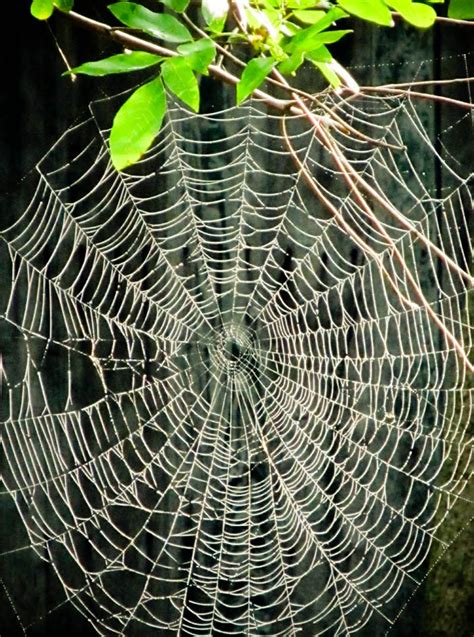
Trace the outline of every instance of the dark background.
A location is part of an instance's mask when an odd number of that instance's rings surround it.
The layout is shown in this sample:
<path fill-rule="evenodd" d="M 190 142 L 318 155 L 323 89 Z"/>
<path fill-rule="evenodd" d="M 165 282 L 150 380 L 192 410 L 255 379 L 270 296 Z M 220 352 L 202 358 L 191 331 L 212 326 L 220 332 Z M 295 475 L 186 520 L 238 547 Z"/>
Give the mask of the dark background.
<path fill-rule="evenodd" d="M 65 129 L 85 116 L 90 101 L 123 89 L 134 81 L 127 78 L 97 80 L 81 77 L 73 83 L 69 77 L 62 77 L 65 67 L 58 50 L 59 46 L 72 66 L 119 50 L 117 46 L 96 34 L 81 30 L 61 16 L 54 17 L 49 26 L 32 19 L 29 14 L 29 1 L 9 2 L 8 15 L 4 20 L 2 83 L 0 95 L 0 215 L 11 211 L 12 206 L 19 209 L 28 200 L 31 180 L 28 176 L 41 158 Z M 468 637 L 474 635 L 474 570 L 471 517 L 474 512 L 462 503 L 455 506 L 447 523 L 442 529 L 444 539 L 454 543 L 445 556 L 432 555 L 433 568 L 424 586 L 420 588 L 390 633 L 393 637 L 415 635 L 427 637 Z M 461 57 L 472 48 L 474 28 L 441 26 L 426 34 L 409 28 L 399 28 L 396 33 L 364 25 L 356 37 L 339 47 L 339 60 L 355 64 L 354 74 L 366 81 L 395 81 L 406 72 L 406 62 L 411 59 L 415 70 L 417 61 L 433 58 L 431 75 L 446 77 L 474 75 L 472 57 Z M 4 586 L 0 586 L 0 636 L 7 637 L 24 634 L 9 598 L 10 594 L 14 605 L 20 595 L 32 617 L 45 616 L 28 630 L 28 635 L 96 635 L 94 629 L 69 605 L 57 605 L 63 597 L 62 589 L 50 567 L 26 550 L 0 556 L 0 573 Z M 18 518 L 12 500 L 0 497 L 0 553 L 29 543 Z M 469 142 L 470 120 L 466 116 L 464 124 L 448 142 L 464 168 L 472 167 L 472 146 Z M 447 128 L 461 116 L 456 110 L 430 106 L 431 123 L 438 132 Z M 105 2 L 84 1 L 75 3 L 77 10 L 97 19 L 106 19 Z M 439 167 L 434 166 L 431 178 L 441 189 L 444 177 Z M 468 95 L 465 86 L 448 89 L 450 94 L 467 100 Z M 209 93 L 219 99 L 220 85 L 208 82 L 206 89 Z M 472 491 L 464 494 L 472 499 L 474 495 Z"/>

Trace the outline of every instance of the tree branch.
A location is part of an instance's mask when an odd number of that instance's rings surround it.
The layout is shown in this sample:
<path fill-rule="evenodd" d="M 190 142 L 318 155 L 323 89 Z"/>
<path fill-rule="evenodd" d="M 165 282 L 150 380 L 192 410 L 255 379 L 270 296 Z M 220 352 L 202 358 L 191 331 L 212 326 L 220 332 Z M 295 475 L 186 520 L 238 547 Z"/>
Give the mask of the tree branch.
<path fill-rule="evenodd" d="M 166 57 L 178 56 L 177 52 L 139 37 L 133 35 L 123 30 L 92 19 L 73 11 L 68 12 L 62 12 L 62 15 L 82 27 L 107 36 L 124 46 L 144 51 Z M 261 99 L 266 103 L 273 108 L 284 112 L 291 108 L 294 104 L 293 100 L 283 100 L 276 98 L 265 92 L 258 89 L 253 92 L 257 98 Z M 211 75 L 230 85 L 235 85 L 239 82 L 239 78 L 218 65 L 211 65 L 208 67 Z M 294 114 L 302 115 L 300 109 L 295 109 Z"/>
<path fill-rule="evenodd" d="M 388 233 L 366 203 L 362 194 L 361 189 L 390 214 L 409 232 L 415 235 L 431 252 L 435 254 L 451 269 L 455 271 L 473 286 L 473 279 L 426 237 L 395 207 L 368 184 L 365 179 L 354 170 L 331 136 L 329 126 L 339 127 L 343 124 L 331 113 L 322 116 L 309 110 L 301 97 L 278 71 L 274 69 L 274 81 L 291 95 L 291 100 L 281 100 L 259 89 L 254 91 L 253 95 L 265 102 L 269 106 L 280 111 L 303 117 L 309 122 L 321 144 L 331 155 L 337 166 L 341 171 L 349 189 L 354 195 L 362 211 L 370 220 L 373 226 L 384 238 L 389 249 L 402 269 L 406 280 L 421 308 L 425 310 L 429 317 L 440 330 L 448 344 L 452 346 L 468 370 L 474 373 L 474 367 L 467 358 L 462 346 L 431 307 L 404 260 L 402 255 Z M 402 293 L 394 278 L 383 263 L 381 256 L 372 249 L 345 220 L 341 214 L 324 195 L 314 179 L 300 160 L 287 135 L 283 117 L 283 128 L 284 138 L 291 155 L 314 193 L 331 213 L 347 235 L 351 237 L 364 252 L 374 258 L 401 302 L 412 309 L 415 304 Z M 165 57 L 178 56 L 177 52 L 126 32 L 121 28 L 115 28 L 72 11 L 62 14 L 68 19 L 83 27 L 109 37 L 124 46 L 156 54 Z M 386 85 L 375 87 L 361 87 L 362 92 L 400 95 L 438 101 L 471 110 L 474 105 L 449 98 L 405 89 L 403 85 Z M 239 78 L 220 66 L 215 64 L 208 67 L 211 75 L 228 84 L 235 85 L 239 82 Z M 357 99 L 358 95 L 346 87 L 341 87 L 340 91 L 352 93 L 347 99 Z M 313 96 L 308 96 L 313 102 L 318 99 Z M 418 87 L 426 83 L 417 83 Z"/>
<path fill-rule="evenodd" d="M 446 17 L 440 16 L 436 16 L 436 22 L 444 25 L 453 26 L 463 26 L 474 27 L 474 21 L 465 20 L 461 19 L 457 19 Z M 396 19 L 403 20 L 403 16 L 396 12 L 391 12 L 392 16 Z"/>
<path fill-rule="evenodd" d="M 165 57 L 178 56 L 177 52 L 145 39 L 131 34 L 120 28 L 116 28 L 73 11 L 60 13 L 66 18 L 74 22 L 79 26 L 106 36 L 116 41 L 123 46 L 148 52 Z M 378 87 L 367 86 L 361 87 L 361 92 L 373 92 L 399 94 L 422 99 L 437 101 L 470 110 L 474 109 L 474 105 L 447 97 L 403 89 L 403 87 L 382 86 Z M 304 116 L 303 112 L 294 99 L 284 100 L 276 98 L 264 91 L 256 89 L 252 95 L 264 101 L 268 106 L 281 112 L 290 112 L 294 115 Z M 227 84 L 235 86 L 241 79 L 220 66 L 214 64 L 209 66 L 209 71 L 211 75 Z M 285 83 L 279 81 L 278 86 L 291 94 L 301 95 L 303 91 L 295 91 Z M 343 92 L 351 92 L 346 87 L 340 87 Z M 357 97 L 352 94 L 352 98 Z M 315 98 L 310 96 L 311 100 Z"/>
<path fill-rule="evenodd" d="M 474 110 L 474 105 L 469 103 L 435 94 L 418 92 L 408 89 L 391 87 L 391 86 L 382 85 L 380 86 L 361 86 L 361 93 L 378 93 L 385 94 L 402 95 L 408 97 L 414 97 L 418 99 L 434 101 L 458 107 L 467 110 Z M 342 88 L 343 91 L 348 92 L 346 88 Z"/>
<path fill-rule="evenodd" d="M 374 201 L 378 203 L 397 220 L 409 232 L 415 235 L 429 250 L 437 255 L 447 267 L 455 271 L 472 287 L 474 283 L 474 279 L 451 259 L 411 223 L 391 202 L 374 190 L 362 176 L 355 170 L 332 138 L 323 121 L 315 119 L 313 113 L 308 109 L 299 96 L 294 95 L 295 100 L 304 112 L 313 129 L 316 136 L 329 153 L 342 175 L 350 191 L 354 196 L 361 210 L 369 219 L 372 225 L 384 239 L 391 253 L 400 266 L 407 282 L 419 304 L 418 308 L 423 309 L 440 331 L 448 345 L 452 347 L 463 364 L 470 373 L 474 373 L 474 366 L 467 356 L 462 345 L 435 312 L 426 298 L 398 248 L 386 230 L 368 205 L 361 193 L 360 188 L 364 189 Z M 380 256 L 371 249 L 343 218 L 341 214 L 325 196 L 294 150 L 284 127 L 284 138 L 291 155 L 304 176 L 309 186 L 335 218 L 338 224 L 343 228 L 347 235 L 354 239 L 366 254 L 370 254 L 374 258 L 401 302 L 413 308 L 413 304 L 402 292 L 383 264 Z"/>

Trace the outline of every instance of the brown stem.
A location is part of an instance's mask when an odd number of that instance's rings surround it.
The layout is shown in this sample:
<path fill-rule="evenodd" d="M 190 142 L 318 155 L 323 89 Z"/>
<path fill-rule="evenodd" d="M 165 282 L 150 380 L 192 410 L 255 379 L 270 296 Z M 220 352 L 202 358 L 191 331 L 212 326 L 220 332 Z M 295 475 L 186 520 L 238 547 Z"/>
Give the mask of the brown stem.
<path fill-rule="evenodd" d="M 389 143 L 382 140 L 376 139 L 369 136 L 356 129 L 343 120 L 343 119 L 334 109 L 327 106 L 322 102 L 318 100 L 315 100 L 316 104 L 327 113 L 331 120 L 336 120 L 341 126 L 333 126 L 337 129 L 342 130 L 342 132 L 350 133 L 361 140 L 366 142 L 371 145 L 391 149 L 389 150 L 401 151 L 406 150 L 404 146 Z"/>
<path fill-rule="evenodd" d="M 384 237 L 401 268 L 420 305 L 426 312 L 434 324 L 438 327 L 446 342 L 451 345 L 469 372 L 474 373 L 474 366 L 469 360 L 461 344 L 434 311 L 422 291 L 409 269 L 403 257 L 391 238 L 366 203 L 357 187 L 358 183 L 372 195 L 376 195 L 376 200 L 381 204 L 382 198 L 352 167 L 343 154 L 330 139 L 321 120 L 317 121 L 303 102 L 296 95 L 295 99 L 300 107 L 304 111 L 316 134 L 335 162 L 363 210 L 376 228 Z M 417 231 L 424 240 L 425 245 L 431 245 L 437 249 L 445 262 L 452 261 L 423 235 Z M 309 175 L 312 183 L 312 188 L 315 193 L 319 191 L 313 177 Z M 472 284 L 472 278 L 453 262 L 452 263 L 464 276 L 468 276 Z M 396 292 L 401 300 L 406 301 L 406 299 L 397 286 Z M 297 158 L 298 166 L 302 167 L 301 161 Z M 361 244 L 362 240 L 358 237 L 357 242 Z M 391 211 L 393 207 L 390 203 L 388 207 Z M 400 213 L 396 210 L 398 219 Z M 351 238 L 354 234 L 351 228 Z M 393 288 L 393 283 L 390 277 L 390 281 Z M 379 256 L 377 261 L 380 265 Z M 305 168 L 306 177 L 308 173 Z M 293 157 L 298 156 L 292 153 Z M 387 205 L 383 206 L 387 209 Z"/>
<path fill-rule="evenodd" d="M 370 247 L 350 225 L 345 221 L 344 217 L 324 193 L 297 154 L 291 142 L 287 133 L 285 120 L 283 117 L 282 122 L 282 130 L 285 143 L 292 157 L 302 174 L 307 184 L 312 191 L 323 204 L 347 236 L 349 236 L 361 249 L 363 253 L 372 257 L 377 263 L 381 271 L 386 277 L 395 292 L 402 303 L 412 310 L 417 306 L 401 293 L 398 286 L 385 266 L 379 254 Z M 315 123 L 316 128 L 319 128 L 319 123 Z"/>
<path fill-rule="evenodd" d="M 178 56 L 177 52 L 144 39 L 133 35 L 121 29 L 117 29 L 72 11 L 61 14 L 73 21 L 80 26 L 107 36 L 123 45 L 123 46 L 141 50 L 165 57 Z M 278 99 L 263 91 L 258 89 L 253 92 L 256 97 L 262 99 L 266 104 L 275 109 L 285 112 L 293 106 L 293 101 Z M 218 65 L 210 65 L 209 70 L 210 74 L 224 82 L 231 85 L 235 85 L 239 82 L 239 78 Z M 296 109 L 295 114 L 301 115 L 300 109 Z"/>
<path fill-rule="evenodd" d="M 436 16 L 436 22 L 443 24 L 455 26 L 465 26 L 472 27 L 474 26 L 474 22 L 469 20 L 457 19 L 446 17 L 440 16 Z M 396 12 L 390 12 L 394 18 L 403 20 L 403 16 Z"/>
<path fill-rule="evenodd" d="M 341 170 L 349 186 L 362 208 L 385 237 L 403 270 L 421 305 L 439 328 L 447 341 L 451 344 L 470 371 L 474 373 L 474 366 L 469 361 L 461 345 L 443 323 L 432 309 L 412 275 L 397 248 L 383 227 L 366 205 L 358 188 L 359 184 L 378 203 L 421 241 L 451 268 L 455 270 L 472 285 L 474 280 L 404 217 L 395 207 L 368 184 L 350 165 L 328 137 L 329 129 L 325 130 L 322 118 L 314 115 L 306 106 L 299 95 L 286 81 L 281 75 L 277 73 L 277 83 L 291 94 L 293 100 L 280 100 L 259 89 L 254 91 L 254 95 L 276 110 L 305 116 L 312 125 L 316 134 L 330 153 Z M 84 27 L 110 37 L 124 46 L 135 48 L 167 57 L 179 55 L 175 51 L 135 36 L 121 29 L 117 29 L 72 11 L 63 14 L 69 19 Z M 335 217 L 337 221 L 365 252 L 371 255 L 377 262 L 404 304 L 413 305 L 401 292 L 381 261 L 380 256 L 352 230 L 341 215 L 316 184 L 313 178 L 300 161 L 289 140 L 285 130 L 285 137 L 291 153 L 313 190 Z M 390 86 L 362 87 L 361 91 L 401 95 L 438 101 L 471 110 L 473 105 L 457 100 L 436 95 L 427 94 Z M 218 65 L 209 65 L 209 72 L 215 77 L 231 85 L 237 85 L 239 78 Z M 337 127 L 340 122 L 332 124 Z"/>
<path fill-rule="evenodd" d="M 439 80 L 435 80 L 433 79 L 429 80 L 415 81 L 403 83 L 399 83 L 387 84 L 381 85 L 380 88 L 402 88 L 415 86 L 416 87 L 420 86 L 443 85 L 462 84 L 474 82 L 474 77 L 468 77 L 464 78 L 455 78 Z"/>
<path fill-rule="evenodd" d="M 400 225 L 414 235 L 432 252 L 445 263 L 447 267 L 454 271 L 467 282 L 470 287 L 474 287 L 474 278 L 467 272 L 466 272 L 427 237 L 421 232 L 386 198 L 381 196 L 371 185 L 354 170 L 354 177 L 363 189 L 393 217 L 395 218 Z M 295 101 L 313 127 L 316 127 L 321 118 L 316 118 L 299 97 L 300 96 L 294 95 Z M 286 80 L 280 75 L 281 81 L 286 82 Z"/>
<path fill-rule="evenodd" d="M 469 103 L 435 94 L 425 93 L 410 90 L 410 89 L 397 88 L 389 86 L 381 86 L 362 86 L 360 89 L 362 93 L 375 93 L 401 95 L 408 97 L 414 97 L 418 99 L 441 102 L 441 103 L 455 106 L 467 110 L 474 110 L 474 105 Z M 345 92 L 349 92 L 346 88 L 341 88 Z"/>
<path fill-rule="evenodd" d="M 345 180 L 360 206 L 370 220 L 373 226 L 384 238 L 391 251 L 404 273 L 407 280 L 422 308 L 426 311 L 430 318 L 438 327 L 445 340 L 449 344 L 454 348 L 468 370 L 472 373 L 474 372 L 474 365 L 472 365 L 467 357 L 461 344 L 434 311 L 422 291 L 409 269 L 405 260 L 394 242 L 386 230 L 370 208 L 357 187 L 356 183 L 350 178 L 354 176 L 355 171 L 334 142 L 326 134 L 322 125 L 320 128 L 322 138 L 327 142 L 328 149 L 342 173 Z"/>
<path fill-rule="evenodd" d="M 176 56 L 177 52 L 131 34 L 119 28 L 114 28 L 109 25 L 87 17 L 73 11 L 60 13 L 65 17 L 82 27 L 107 36 L 124 46 L 145 51 L 167 57 Z M 468 109 L 474 109 L 474 105 L 441 96 L 388 87 L 362 87 L 361 90 L 367 93 L 374 92 L 399 94 L 422 99 L 430 99 Z M 253 94 L 258 98 L 262 100 L 269 106 L 281 112 L 290 112 L 295 115 L 302 115 L 301 110 L 295 106 L 294 100 L 284 100 L 278 99 L 257 88 Z M 210 64 L 209 69 L 211 75 L 230 85 L 236 85 L 240 79 L 220 66 Z M 293 89 L 286 84 L 279 83 L 280 87 L 291 93 L 301 94 L 306 97 L 306 93 Z M 312 95 L 307 97 L 314 99 Z"/>

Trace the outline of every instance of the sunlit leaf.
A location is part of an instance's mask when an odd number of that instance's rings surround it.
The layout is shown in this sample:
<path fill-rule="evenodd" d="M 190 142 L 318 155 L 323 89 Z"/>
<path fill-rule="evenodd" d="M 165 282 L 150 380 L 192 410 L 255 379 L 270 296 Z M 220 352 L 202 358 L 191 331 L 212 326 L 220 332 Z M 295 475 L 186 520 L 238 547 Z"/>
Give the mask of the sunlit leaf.
<path fill-rule="evenodd" d="M 204 20 L 210 31 L 218 34 L 222 32 L 226 23 L 229 6 L 228 0 L 202 0 L 201 5 L 201 10 Z"/>
<path fill-rule="evenodd" d="M 60 10 L 65 12 L 69 12 L 73 8 L 74 2 L 74 0 L 54 0 L 54 5 Z"/>
<path fill-rule="evenodd" d="M 260 0 L 259 5 L 267 9 L 281 9 L 281 3 L 277 0 Z"/>
<path fill-rule="evenodd" d="M 36 18 L 40 20 L 45 20 L 49 18 L 52 14 L 54 9 L 53 0 L 33 0 L 30 9 L 31 15 Z"/>
<path fill-rule="evenodd" d="M 301 29 L 301 27 L 293 22 L 292 22 L 288 20 L 284 20 L 280 26 L 280 31 L 282 35 L 292 37 L 298 33 Z"/>
<path fill-rule="evenodd" d="M 304 61 L 304 52 L 298 51 L 290 56 L 280 64 L 279 63 L 278 69 L 282 74 L 287 75 L 294 75 L 295 73 Z"/>
<path fill-rule="evenodd" d="M 275 63 L 275 61 L 271 58 L 263 58 L 261 57 L 250 60 L 243 72 L 240 80 L 237 85 L 237 103 L 239 104 L 249 96 L 254 90 L 260 86 L 272 69 Z"/>
<path fill-rule="evenodd" d="M 166 111 L 166 99 L 162 80 L 158 77 L 137 89 L 122 106 L 115 116 L 110 136 L 110 150 L 113 164 L 118 171 L 122 170 L 138 161 L 143 154 L 148 150 L 159 131 Z"/>
<path fill-rule="evenodd" d="M 207 26 L 209 31 L 214 35 L 219 35 L 223 33 L 224 29 L 227 19 L 227 17 L 223 17 L 225 18 L 213 20 L 209 22 Z"/>
<path fill-rule="evenodd" d="M 338 41 L 347 34 L 352 32 L 352 30 L 334 30 L 330 31 L 327 31 L 317 34 L 310 32 L 306 33 L 303 38 L 303 32 L 301 35 L 302 37 L 294 38 L 293 41 L 287 49 L 293 52 L 300 51 L 308 52 L 320 48 L 322 45 L 334 43 Z"/>
<path fill-rule="evenodd" d="M 192 40 L 192 36 L 186 26 L 179 21 L 176 17 L 168 14 L 156 13 L 138 4 L 131 2 L 119 2 L 108 6 L 108 8 L 118 20 L 127 26 L 133 28 L 138 29 L 155 37 L 169 42 L 180 43 Z"/>
<path fill-rule="evenodd" d="M 313 24 L 317 22 L 325 16 L 325 12 L 316 10 L 295 10 L 292 15 L 301 22 L 308 24 Z"/>
<path fill-rule="evenodd" d="M 337 7 L 328 11 L 323 18 L 322 18 L 311 28 L 314 29 L 314 33 L 320 32 L 328 28 L 335 22 L 340 19 L 347 17 L 347 13 L 339 8 Z"/>
<path fill-rule="evenodd" d="M 474 0 L 451 0 L 449 5 L 448 12 L 448 17 L 455 19 L 474 19 Z"/>
<path fill-rule="evenodd" d="M 333 59 L 333 57 L 329 50 L 323 45 L 305 54 L 305 58 L 313 62 L 315 61 L 327 63 L 331 62 Z"/>
<path fill-rule="evenodd" d="M 319 34 L 315 39 L 322 44 L 329 44 L 334 43 L 340 40 L 344 36 L 353 32 L 353 30 L 350 29 L 346 30 L 333 30 L 325 31 Z"/>
<path fill-rule="evenodd" d="M 328 63 L 316 61 L 314 61 L 314 65 L 319 69 L 322 74 L 332 87 L 336 89 L 340 87 L 342 83 L 340 79 L 334 71 L 329 67 Z"/>
<path fill-rule="evenodd" d="M 387 0 L 387 5 L 396 11 L 409 23 L 419 28 L 427 28 L 432 26 L 436 19 L 436 11 L 430 6 L 409 0 Z"/>
<path fill-rule="evenodd" d="M 315 49 L 326 41 L 316 36 L 332 25 L 334 21 L 344 17 L 347 15 L 344 11 L 336 8 L 328 12 L 326 16 L 311 26 L 300 30 L 288 43 L 284 48 L 289 52 L 300 50 L 303 51 Z"/>
<path fill-rule="evenodd" d="M 179 45 L 177 49 L 180 54 L 185 57 L 188 64 L 191 68 L 200 73 L 207 75 L 208 73 L 208 67 L 214 59 L 216 52 L 216 47 L 214 42 L 208 38 L 203 38 L 194 42 Z"/>
<path fill-rule="evenodd" d="M 385 26 L 393 26 L 394 24 L 390 11 L 385 3 L 381 0 L 337 0 L 339 6 L 349 13 L 364 20 L 376 23 Z"/>
<path fill-rule="evenodd" d="M 317 3 L 315 0 L 287 0 L 286 7 L 290 9 L 314 9 Z"/>
<path fill-rule="evenodd" d="M 85 63 L 68 71 L 67 74 L 82 74 L 92 76 L 103 76 L 111 74 L 123 73 L 141 70 L 159 63 L 164 58 L 149 53 L 138 51 L 133 51 L 135 52 L 119 54 L 99 60 Z"/>
<path fill-rule="evenodd" d="M 193 71 L 187 62 L 185 58 L 179 57 L 174 57 L 165 61 L 162 66 L 162 77 L 168 88 L 181 100 L 196 112 L 199 110 L 199 86 Z"/>
<path fill-rule="evenodd" d="M 165 6 L 166 6 L 174 11 L 178 13 L 181 13 L 185 11 L 189 4 L 189 0 L 161 0 Z"/>
<path fill-rule="evenodd" d="M 269 54 L 276 62 L 280 62 L 286 59 L 287 55 L 281 46 L 276 42 L 270 38 L 269 38 L 267 42 L 267 50 Z"/>

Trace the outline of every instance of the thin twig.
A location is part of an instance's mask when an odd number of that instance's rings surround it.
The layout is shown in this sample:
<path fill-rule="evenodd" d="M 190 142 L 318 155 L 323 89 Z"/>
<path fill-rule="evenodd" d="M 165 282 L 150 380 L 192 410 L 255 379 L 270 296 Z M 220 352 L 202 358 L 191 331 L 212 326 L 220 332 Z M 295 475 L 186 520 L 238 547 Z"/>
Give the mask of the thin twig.
<path fill-rule="evenodd" d="M 126 32 L 121 29 L 117 29 L 106 24 L 87 17 L 73 11 L 68 12 L 63 12 L 62 15 L 81 26 L 107 36 L 123 45 L 123 46 L 141 50 L 165 57 L 171 57 L 179 55 L 177 52 Z M 261 99 L 271 107 L 277 110 L 285 112 L 294 107 L 294 101 L 278 99 L 261 90 L 258 89 L 253 92 L 257 98 Z M 235 85 L 239 82 L 239 78 L 218 65 L 209 65 L 209 70 L 210 74 L 224 82 L 231 85 Z M 298 108 L 294 114 L 302 115 Z"/>
<path fill-rule="evenodd" d="M 218 42 L 213 39 L 192 20 L 185 14 L 187 13 L 182 13 L 181 16 L 186 24 L 192 28 L 201 38 L 204 38 L 213 42 L 216 48 L 222 55 L 230 60 L 242 68 L 246 66 L 245 62 L 244 62 L 225 47 Z"/>
<path fill-rule="evenodd" d="M 380 85 L 380 88 L 408 88 L 412 87 L 425 86 L 435 85 L 437 86 L 441 85 L 462 84 L 474 82 L 474 77 L 467 77 L 465 78 L 455 78 L 439 80 L 432 79 L 430 80 L 416 81 L 401 83 L 386 84 Z"/>
<path fill-rule="evenodd" d="M 305 112 L 315 131 L 316 135 L 327 149 L 343 176 L 351 191 L 355 196 L 361 208 L 369 218 L 374 226 L 384 237 L 401 268 L 420 305 L 426 312 L 434 324 L 438 327 L 446 342 L 451 345 L 469 372 L 474 373 L 474 366 L 469 360 L 462 345 L 451 332 L 432 308 L 412 274 L 399 250 L 381 223 L 367 204 L 357 186 L 359 184 L 379 203 L 396 217 L 403 216 L 388 201 L 384 200 L 348 162 L 341 151 L 328 135 L 330 130 L 325 130 L 324 123 L 313 119 L 313 115 L 304 103 L 300 103 L 298 98 L 296 98 L 300 106 Z M 417 230 L 417 234 L 429 248 L 433 246 L 444 263 L 449 265 L 451 261 L 447 255 L 443 252 L 421 233 Z M 455 269 L 473 284 L 473 279 L 453 262 Z M 404 299 L 404 295 L 400 297 L 401 291 L 397 288 L 397 296 Z M 298 164 L 301 165 L 298 157 Z"/>
<path fill-rule="evenodd" d="M 70 12 L 62 12 L 62 15 L 83 27 L 109 37 L 124 46 L 149 52 L 166 57 L 177 56 L 177 52 L 139 37 L 133 35 L 120 28 L 118 29 L 109 25 L 90 18 L 71 10 Z M 431 99 L 469 109 L 474 109 L 474 105 L 440 96 L 389 87 L 361 87 L 361 91 L 401 94 L 422 99 Z M 302 115 L 300 108 L 296 106 L 294 100 L 284 100 L 276 98 L 264 91 L 258 89 L 253 92 L 254 96 L 262 100 L 269 106 L 281 112 L 290 112 L 295 115 Z M 236 85 L 240 79 L 219 65 L 209 65 L 209 71 L 211 75 L 230 85 Z M 280 82 L 277 85 L 291 94 L 300 95 L 312 100 L 317 98 Z M 353 94 L 348 99 L 354 98 Z M 349 90 L 342 88 L 345 92 Z"/>
<path fill-rule="evenodd" d="M 356 184 L 351 178 L 355 177 L 356 172 L 333 141 L 326 134 L 324 127 L 320 127 L 321 136 L 326 140 L 329 149 L 345 180 L 356 199 L 360 207 L 369 219 L 374 227 L 384 238 L 395 258 L 404 272 L 405 276 L 421 306 L 427 313 L 431 319 L 438 327 L 445 340 L 449 344 L 454 348 L 468 370 L 472 373 L 474 372 L 474 365 L 471 364 L 461 344 L 438 316 L 429 303 L 408 267 L 406 262 L 395 243 L 381 223 L 366 202 Z"/>
<path fill-rule="evenodd" d="M 465 26 L 472 27 L 474 26 L 474 22 L 469 20 L 457 19 L 447 17 L 439 16 L 435 17 L 436 22 L 450 26 Z M 400 20 L 404 20 L 403 16 L 396 12 L 391 12 L 393 17 Z"/>
<path fill-rule="evenodd" d="M 344 218 L 342 214 L 336 206 L 331 202 L 318 185 L 316 181 L 299 157 L 290 140 L 287 132 L 285 118 L 282 118 L 282 132 L 285 143 L 292 157 L 303 176 L 307 184 L 312 191 L 324 205 L 329 212 L 346 235 L 350 237 L 354 242 L 362 250 L 363 254 L 368 255 L 373 258 L 378 265 L 380 270 L 386 277 L 401 302 L 411 310 L 416 309 L 418 306 L 408 299 L 401 291 L 384 264 L 380 255 L 374 250 L 361 238 L 360 233 L 357 233 Z M 319 127 L 319 123 L 315 123 L 316 128 Z"/>
<path fill-rule="evenodd" d="M 277 83 L 291 94 L 293 100 L 280 100 L 260 90 L 254 91 L 254 95 L 278 110 L 305 116 L 312 125 L 316 134 L 333 157 L 360 205 L 364 200 L 358 189 L 359 185 L 365 191 L 408 230 L 413 233 L 448 266 L 456 271 L 472 285 L 474 280 L 404 217 L 395 207 L 368 184 L 352 167 L 328 136 L 329 129 L 325 127 L 327 117 L 318 116 L 309 110 L 298 93 L 286 81 L 281 74 L 277 74 Z M 441 331 L 446 339 L 454 348 L 470 371 L 474 373 L 474 366 L 469 361 L 461 345 L 432 309 L 407 267 L 404 259 L 378 220 L 364 203 L 362 208 L 386 239 L 402 268 L 421 305 Z M 128 33 L 71 11 L 63 14 L 82 26 L 108 36 L 125 46 L 136 48 L 167 57 L 177 56 L 176 52 Z M 413 305 L 403 294 L 382 263 L 379 255 L 355 233 L 317 186 L 313 178 L 302 164 L 286 135 L 286 140 L 292 155 L 314 191 L 336 218 L 338 222 L 363 250 L 375 259 L 389 280 L 403 304 Z M 401 95 L 439 101 L 471 110 L 474 105 L 445 97 L 422 93 L 386 85 L 377 87 L 361 87 L 362 91 Z M 227 83 L 235 85 L 240 79 L 218 65 L 209 65 L 209 73 Z M 333 122 L 337 128 L 340 123 Z M 358 97 L 351 94 L 352 99 Z M 350 90 L 343 87 L 343 91 Z"/>
<path fill-rule="evenodd" d="M 378 146 L 392 150 L 405 150 L 405 147 L 397 144 L 391 144 L 383 140 L 374 138 L 369 135 L 366 135 L 352 126 L 339 115 L 334 109 L 329 107 L 322 101 L 316 97 L 313 97 L 312 102 L 319 108 L 325 112 L 328 116 L 327 120 L 330 125 L 344 133 L 350 133 L 353 137 L 357 137 L 362 140 L 373 146 Z M 281 78 L 284 82 L 284 78 L 276 71 Z"/>
<path fill-rule="evenodd" d="M 474 277 L 464 270 L 425 235 L 417 229 L 415 225 L 404 215 L 386 198 L 382 196 L 364 179 L 356 171 L 354 176 L 364 190 L 387 212 L 396 219 L 401 226 L 417 237 L 425 246 L 428 249 L 444 262 L 447 267 L 456 272 L 459 276 L 465 280 L 469 287 L 474 287 Z M 307 112 L 311 113 L 303 103 L 299 106 Z M 299 101 L 296 96 L 295 101 Z M 311 114 L 313 118 L 315 114 Z"/>
<path fill-rule="evenodd" d="M 467 110 L 474 110 L 474 105 L 470 103 L 434 94 L 418 92 L 419 91 L 412 91 L 408 89 L 393 88 L 389 86 L 382 85 L 380 86 L 361 86 L 360 89 L 362 93 L 376 93 L 400 95 L 408 97 L 414 97 L 418 99 L 434 101 L 455 106 Z M 350 92 L 343 87 L 341 91 Z"/>
<path fill-rule="evenodd" d="M 336 163 L 351 191 L 355 196 L 362 210 L 369 218 L 372 224 L 384 237 L 396 259 L 404 272 L 405 276 L 421 306 L 440 330 L 445 340 L 452 346 L 463 363 L 470 372 L 474 374 L 474 366 L 469 360 L 461 344 L 434 311 L 410 271 L 403 257 L 395 244 L 366 202 L 358 189 L 359 185 L 378 203 L 408 230 L 413 233 L 450 268 L 455 270 L 473 286 L 474 279 L 454 262 L 401 214 L 386 198 L 382 196 L 353 168 L 335 142 L 331 138 L 329 131 L 325 126 L 324 120 L 315 117 L 298 95 L 293 94 L 295 101 L 304 112 L 315 133 Z M 305 168 L 291 145 L 285 130 L 285 140 L 294 159 L 310 184 L 312 189 L 336 218 L 350 236 L 354 238 L 354 232 L 342 218 L 341 214 L 323 194 L 317 185 L 314 179 Z M 397 286 L 397 296 L 403 301 L 407 300 Z M 357 244 L 361 244 L 364 240 L 357 236 Z M 372 255 L 374 251 L 369 248 Z M 393 288 L 393 282 L 389 279 Z"/>

